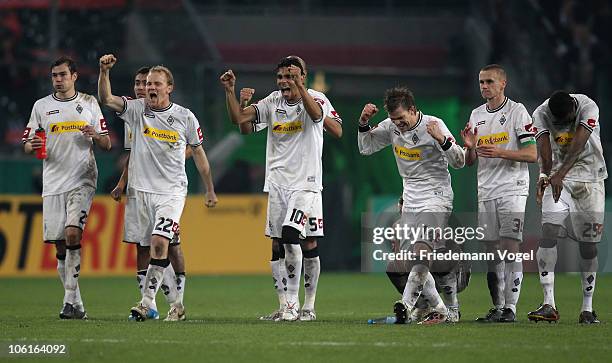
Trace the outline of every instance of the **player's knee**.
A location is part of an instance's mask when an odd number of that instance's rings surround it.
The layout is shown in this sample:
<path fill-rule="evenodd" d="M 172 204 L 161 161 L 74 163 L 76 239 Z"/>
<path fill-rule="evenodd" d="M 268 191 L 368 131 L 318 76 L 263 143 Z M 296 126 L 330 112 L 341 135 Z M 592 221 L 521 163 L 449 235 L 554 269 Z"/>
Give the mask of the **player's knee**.
<path fill-rule="evenodd" d="M 560 226 L 546 223 L 542 227 L 542 239 L 540 242 L 540 247 L 547 248 L 554 248 L 557 244 L 558 233 Z"/>
<path fill-rule="evenodd" d="M 597 248 L 596 244 L 588 243 L 580 243 L 579 247 L 581 258 L 584 259 L 589 260 L 594 258 L 597 257 Z"/>
<path fill-rule="evenodd" d="M 315 246 L 314 248 L 306 250 L 302 245 L 302 248 L 303 258 L 314 258 L 319 257 L 319 252 L 317 247 Z"/>
<path fill-rule="evenodd" d="M 73 227 L 68 227 L 65 229 L 66 245 L 75 245 L 80 243 L 81 234 L 81 230 L 77 228 Z"/>
<path fill-rule="evenodd" d="M 312 250 L 317 249 L 317 242 L 316 238 L 308 238 L 310 239 L 301 242 L 302 251 L 305 253 Z"/>
<path fill-rule="evenodd" d="M 282 231 L 282 235 L 281 242 L 284 244 L 299 244 L 300 242 L 300 232 L 296 229 L 292 227 L 288 226 L 283 226 Z"/>
<path fill-rule="evenodd" d="M 55 244 L 56 250 L 56 254 L 61 256 L 61 255 L 65 256 L 66 254 L 66 245 L 65 241 L 61 240 L 63 241 L 56 241 Z"/>

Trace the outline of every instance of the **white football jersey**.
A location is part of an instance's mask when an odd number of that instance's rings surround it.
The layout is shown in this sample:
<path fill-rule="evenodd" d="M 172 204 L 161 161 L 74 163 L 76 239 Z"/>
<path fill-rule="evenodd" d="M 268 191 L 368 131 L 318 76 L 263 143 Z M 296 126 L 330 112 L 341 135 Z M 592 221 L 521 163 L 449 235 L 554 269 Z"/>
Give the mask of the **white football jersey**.
<path fill-rule="evenodd" d="M 361 154 L 370 155 L 388 146 L 392 145 L 399 173 L 403 180 L 403 197 L 405 206 L 414 207 L 421 207 L 433 204 L 432 199 L 435 199 L 437 204 L 441 200 L 452 206 L 453 194 L 451 183 L 451 178 L 448 168 L 449 163 L 454 168 L 460 168 L 464 166 L 464 153 L 461 147 L 457 145 L 452 135 L 442 120 L 433 116 L 425 115 L 419 112 L 417 123 L 410 129 L 402 133 L 392 121 L 388 118 L 369 129 L 360 128 L 358 135 L 358 146 Z M 446 137 L 446 142 L 442 145 L 427 132 L 427 124 L 431 122 L 437 122 L 441 131 Z"/>
<path fill-rule="evenodd" d="M 280 91 L 275 91 L 254 105 L 257 115 L 253 123 L 253 131 L 260 131 L 267 128 L 268 132 L 266 150 L 266 175 L 264 187 L 264 192 L 268 192 L 268 182 L 290 190 L 322 191 L 322 185 L 323 119 L 313 121 L 306 111 L 301 100 L 294 104 L 290 104 L 282 96 Z M 338 122 L 342 122 L 340 118 L 325 95 L 319 92 L 309 89 L 309 93 L 321 107 L 323 114 L 332 117 Z"/>
<path fill-rule="evenodd" d="M 534 111 L 533 116 L 536 133 L 536 138 L 548 133 L 552 150 L 553 164 L 552 172 L 557 171 L 561 166 L 578 125 L 584 126 L 591 134 L 577 160 L 566 176 L 565 180 L 585 182 L 597 182 L 607 178 L 607 172 L 600 138 L 599 109 L 596 103 L 584 94 L 571 94 L 575 101 L 577 107 L 575 123 L 564 128 L 559 128 L 553 124 L 554 117 L 548 106 L 548 99 Z"/>
<path fill-rule="evenodd" d="M 504 101 L 498 108 L 490 110 L 485 103 L 472 111 L 469 122 L 477 134 L 477 145 L 494 145 L 501 149 L 515 151 L 528 145 L 535 144 L 532 119 L 523 104 L 515 102 L 506 97 Z M 529 178 L 528 163 L 515 161 L 499 158 L 490 158 L 478 157 L 478 201 L 484 201 L 510 195 L 528 195 L 529 189 Z"/>
<path fill-rule="evenodd" d="M 130 100 L 124 97 L 124 109 L 119 115 L 130 128 L 132 137 L 131 145 L 134 150 L 130 155 L 128 186 L 137 190 L 149 193 L 186 196 L 188 183 L 185 169 L 185 150 L 187 145 L 198 146 L 203 143 L 203 135 L 198 121 L 190 110 L 179 105 L 172 103 L 166 108 L 161 110 L 152 109 L 146 105 L 145 99 Z"/>
<path fill-rule="evenodd" d="M 128 124 L 126 123 L 124 123 L 124 149 L 128 151 L 130 151 L 131 150 L 132 134 L 131 130 Z"/>
<path fill-rule="evenodd" d="M 93 126 L 96 132 L 102 135 L 108 135 L 107 126 L 95 97 L 87 94 L 77 92 L 73 98 L 61 100 L 53 94 L 36 101 L 33 107 L 31 115 L 22 139 L 24 143 L 31 140 L 34 136 L 36 129 L 42 127 L 46 133 L 46 140 L 47 157 L 43 163 L 43 189 L 42 196 L 60 194 L 84 185 L 96 188 L 98 171 L 92 148 L 93 144 L 92 138 L 84 136 L 80 129 L 87 125 Z"/>

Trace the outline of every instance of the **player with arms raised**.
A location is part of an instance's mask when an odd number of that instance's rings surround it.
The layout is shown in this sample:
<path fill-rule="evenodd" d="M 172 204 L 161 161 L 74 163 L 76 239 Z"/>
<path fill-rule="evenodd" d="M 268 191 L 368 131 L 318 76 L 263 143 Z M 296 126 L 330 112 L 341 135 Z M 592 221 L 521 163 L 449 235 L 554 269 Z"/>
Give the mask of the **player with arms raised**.
<path fill-rule="evenodd" d="M 306 238 L 301 244 L 303 256 L 304 278 L 304 304 L 300 310 L 300 321 L 311 321 L 316 320 L 315 305 L 316 295 L 321 268 L 317 240 L 321 235 L 322 231 L 316 226 L 310 226 L 306 231 Z M 286 289 L 287 275 L 285 269 L 285 253 L 279 238 L 272 238 L 272 257 L 270 263 L 274 285 L 279 301 L 279 308 L 270 314 L 261 316 L 259 320 L 279 321 L 286 304 Z M 309 90 L 318 101 L 323 103 L 326 114 L 323 123 L 323 128 L 327 133 L 335 138 L 340 138 L 342 134 L 342 121 L 329 100 L 323 93 Z M 242 134 L 248 134 L 265 130 L 268 124 L 243 123 L 239 125 Z M 240 93 L 240 106 L 246 109 L 255 91 L 251 88 L 241 88 Z M 304 83 L 307 77 L 307 68 L 305 62 L 299 56 L 288 56 L 289 59 L 297 60 L 302 67 Z M 264 192 L 269 192 L 268 183 L 264 184 Z M 266 175 L 270 173 L 267 162 Z"/>
<path fill-rule="evenodd" d="M 185 150 L 188 144 L 193 150 L 193 157 L 202 180 L 207 185 L 208 193 L 213 191 L 212 185 L 207 184 L 206 176 L 208 167 L 202 146 L 203 136 L 198 121 L 191 111 L 170 101 L 170 94 L 174 88 L 173 74 L 166 67 L 160 66 L 152 67 L 147 75 L 146 98 L 133 100 L 112 95 L 109 76 L 109 72 L 116 62 L 114 55 L 106 55 L 100 58 L 100 73 L 98 87 L 99 96 L 103 104 L 117 112 L 124 121 L 129 124 L 133 136 L 132 143 L 135 152 L 131 156 L 129 167 L 128 189 L 133 189 L 135 195 L 134 201 L 138 215 L 136 241 L 150 241 L 150 261 L 145 279 L 145 287 L 142 300 L 130 310 L 132 315 L 138 322 L 154 317 L 156 313 L 152 302 L 160 285 L 165 268 L 169 265 L 168 252 L 168 245 L 177 233 L 187 191 L 187 179 L 185 171 Z M 184 320 L 184 309 L 178 295 L 170 291 L 168 298 L 172 302 L 166 321 Z M 207 196 L 207 203 L 211 196 Z"/>
<path fill-rule="evenodd" d="M 358 146 L 361 155 L 370 155 L 388 146 L 392 145 L 399 173 L 403 180 L 403 204 L 400 223 L 412 228 L 421 228 L 425 226 L 433 228 L 445 228 L 452 209 L 453 194 L 448 166 L 459 168 L 464 167 L 464 151 L 457 144 L 442 120 L 433 116 L 425 115 L 417 109 L 412 92 L 404 87 L 396 87 L 386 91 L 384 104 L 389 117 L 374 127 L 370 127 L 368 122 L 378 111 L 377 107 L 370 103 L 365 105 L 359 120 Z M 406 251 L 411 250 L 416 254 L 416 260 L 410 269 L 403 291 L 402 300 L 395 303 L 396 322 L 400 324 L 410 322 L 410 317 L 422 292 L 426 294 L 433 309 L 423 320 L 423 324 L 434 324 L 446 322 L 448 311 L 436 289 L 434 279 L 430 272 L 431 261 L 422 255 L 445 246 L 445 242 L 436 236 L 428 235 L 423 238 L 419 236 L 414 240 L 403 240 L 400 248 Z"/>
<path fill-rule="evenodd" d="M 323 124 L 324 116 L 329 114 L 329 104 L 321 93 L 307 89 L 304 85 L 305 73 L 302 63 L 295 57 L 285 57 L 277 65 L 277 85 L 279 89 L 257 103 L 245 108 L 241 107 L 235 95 L 235 87 L 236 77 L 230 69 L 219 78 L 225 90 L 228 110 L 231 121 L 236 124 L 253 124 L 256 130 L 262 129 L 267 125 L 268 133 L 266 155 L 266 186 L 269 191 L 266 235 L 282 243 L 285 253 L 285 268 L 287 279 L 286 302 L 279 320 L 295 321 L 306 310 L 312 309 L 314 314 L 314 299 L 305 302 L 303 309 L 299 309 L 299 288 L 303 256 L 301 246 L 307 243 L 306 237 L 318 237 L 323 235 L 322 192 L 322 164 Z"/>

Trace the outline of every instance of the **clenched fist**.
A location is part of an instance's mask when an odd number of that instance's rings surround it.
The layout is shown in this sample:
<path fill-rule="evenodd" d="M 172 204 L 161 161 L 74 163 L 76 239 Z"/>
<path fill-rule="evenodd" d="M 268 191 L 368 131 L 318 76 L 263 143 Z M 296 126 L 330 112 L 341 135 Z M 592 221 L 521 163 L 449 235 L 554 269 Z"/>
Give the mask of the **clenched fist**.
<path fill-rule="evenodd" d="M 221 84 L 224 86 L 225 90 L 231 90 L 235 87 L 236 77 L 231 69 L 221 75 L 220 80 Z"/>
<path fill-rule="evenodd" d="M 101 70 L 106 71 L 110 69 L 114 66 L 117 61 L 116 57 L 112 54 L 105 54 L 107 55 L 103 55 L 100 59 L 99 64 Z"/>
<path fill-rule="evenodd" d="M 359 120 L 359 124 L 362 125 L 366 125 L 373 116 L 379 111 L 376 105 L 372 104 L 373 103 L 369 103 L 364 106 L 364 107 L 360 116 Z"/>

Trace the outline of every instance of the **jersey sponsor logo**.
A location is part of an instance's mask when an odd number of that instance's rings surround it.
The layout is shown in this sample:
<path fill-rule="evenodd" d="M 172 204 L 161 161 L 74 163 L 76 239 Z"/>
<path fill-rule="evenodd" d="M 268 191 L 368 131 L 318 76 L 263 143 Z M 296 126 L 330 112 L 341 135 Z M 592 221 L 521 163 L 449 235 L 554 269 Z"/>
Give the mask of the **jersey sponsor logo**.
<path fill-rule="evenodd" d="M 22 141 L 26 141 L 28 138 L 31 131 L 31 128 L 30 127 L 26 127 L 22 136 Z"/>
<path fill-rule="evenodd" d="M 61 111 L 57 110 L 50 110 L 52 111 L 47 111 L 45 114 L 48 116 L 53 114 L 57 114 Z"/>
<path fill-rule="evenodd" d="M 554 140 L 558 145 L 563 146 L 569 145 L 572 141 L 574 136 L 574 134 L 569 132 L 563 132 L 565 133 L 560 133 L 555 136 Z"/>
<path fill-rule="evenodd" d="M 304 131 L 303 130 L 303 126 L 301 121 L 297 120 L 296 121 L 285 123 L 274 123 L 273 125 L 272 132 L 280 134 L 293 134 Z"/>
<path fill-rule="evenodd" d="M 594 128 L 596 125 L 596 120 L 594 119 L 589 119 L 588 118 L 587 123 L 591 128 Z"/>
<path fill-rule="evenodd" d="M 203 134 L 201 128 L 202 127 L 198 127 L 197 132 L 200 143 L 201 142 L 203 141 Z"/>
<path fill-rule="evenodd" d="M 145 126 L 143 130 L 144 136 L 155 139 L 160 141 L 177 142 L 179 141 L 179 135 L 177 131 L 157 129 L 149 126 Z"/>
<path fill-rule="evenodd" d="M 103 118 L 101 118 L 100 121 L 100 126 L 102 131 L 108 131 L 107 126 L 106 120 Z"/>
<path fill-rule="evenodd" d="M 509 136 L 507 132 L 500 132 L 502 133 L 493 134 L 479 137 L 477 144 L 478 146 L 483 145 L 490 145 L 507 144 L 509 141 Z"/>
<path fill-rule="evenodd" d="M 393 149 L 398 158 L 405 160 L 413 161 L 422 160 L 422 150 L 420 149 L 413 149 L 400 146 L 396 145 L 395 144 Z"/>
<path fill-rule="evenodd" d="M 65 122 L 53 123 L 50 126 L 50 134 L 58 134 L 68 132 L 80 132 L 83 127 L 89 125 L 86 121 L 69 121 Z"/>

